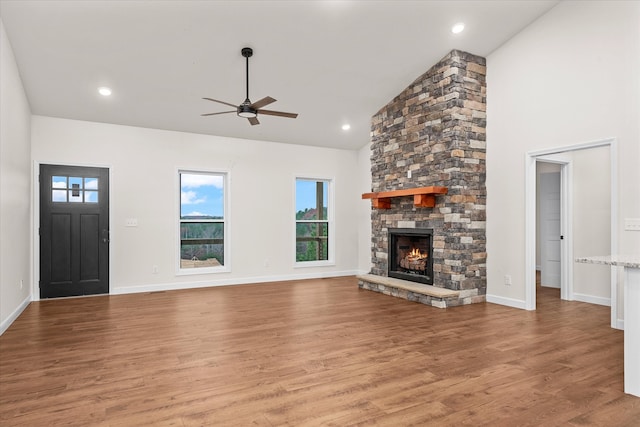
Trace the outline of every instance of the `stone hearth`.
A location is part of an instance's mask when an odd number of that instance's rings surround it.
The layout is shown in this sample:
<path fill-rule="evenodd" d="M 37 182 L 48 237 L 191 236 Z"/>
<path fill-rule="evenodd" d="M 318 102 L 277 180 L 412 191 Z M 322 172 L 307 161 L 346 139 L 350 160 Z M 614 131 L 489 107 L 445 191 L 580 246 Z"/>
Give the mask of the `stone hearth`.
<path fill-rule="evenodd" d="M 372 139 L 371 154 L 372 192 L 383 192 L 430 186 L 446 187 L 449 192 L 436 196 L 435 207 L 416 207 L 412 197 L 394 197 L 388 207 L 372 209 L 372 276 L 387 277 L 388 247 L 388 229 L 393 228 L 433 228 L 433 253 L 434 287 L 452 291 L 462 291 L 457 298 L 449 297 L 444 304 L 421 301 L 438 307 L 458 305 L 485 301 L 486 285 L 485 207 L 486 203 L 485 175 L 486 131 L 486 63 L 484 58 L 454 49 L 373 116 L 371 135 Z M 360 287 L 367 289 L 377 287 L 379 283 L 367 276 L 359 276 Z"/>

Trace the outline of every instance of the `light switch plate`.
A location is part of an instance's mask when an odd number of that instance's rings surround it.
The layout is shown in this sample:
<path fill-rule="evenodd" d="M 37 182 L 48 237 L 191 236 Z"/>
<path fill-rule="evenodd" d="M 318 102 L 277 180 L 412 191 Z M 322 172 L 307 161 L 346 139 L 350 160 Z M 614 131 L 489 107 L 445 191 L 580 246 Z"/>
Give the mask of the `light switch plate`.
<path fill-rule="evenodd" d="M 625 230 L 628 231 L 640 231 L 640 218 L 625 218 Z"/>

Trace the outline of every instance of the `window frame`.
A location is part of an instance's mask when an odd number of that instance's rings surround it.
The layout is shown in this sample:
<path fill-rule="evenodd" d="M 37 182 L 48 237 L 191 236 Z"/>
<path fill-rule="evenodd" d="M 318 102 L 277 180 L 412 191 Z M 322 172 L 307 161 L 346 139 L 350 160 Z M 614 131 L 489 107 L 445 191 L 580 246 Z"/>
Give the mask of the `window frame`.
<path fill-rule="evenodd" d="M 177 195 L 176 212 L 173 219 L 176 220 L 176 229 L 175 233 L 176 239 L 175 247 L 176 253 L 175 257 L 176 261 L 176 276 L 210 274 L 231 272 L 231 259 L 229 214 L 230 208 L 230 186 L 231 180 L 229 171 L 216 169 L 215 170 L 186 168 L 178 168 L 176 174 L 176 191 Z M 211 219 L 207 220 L 196 220 L 186 221 L 181 218 L 181 178 L 182 174 L 188 174 L 213 175 L 222 176 L 223 180 L 223 220 L 218 220 Z M 223 239 L 224 265 L 214 267 L 184 268 L 181 267 L 181 249 L 182 245 L 181 230 L 181 225 L 186 222 L 205 223 L 223 223 Z"/>
<path fill-rule="evenodd" d="M 322 177 L 305 174 L 296 174 L 293 180 L 293 252 L 294 268 L 320 267 L 325 266 L 335 266 L 335 242 L 336 238 L 335 233 L 335 196 L 335 178 L 323 176 Z M 297 261 L 297 223 L 315 223 L 319 220 L 296 220 L 297 180 L 317 181 L 327 182 L 327 193 L 326 197 L 327 205 L 327 218 L 322 222 L 326 222 L 328 231 L 327 246 L 327 260 L 303 261 Z"/>

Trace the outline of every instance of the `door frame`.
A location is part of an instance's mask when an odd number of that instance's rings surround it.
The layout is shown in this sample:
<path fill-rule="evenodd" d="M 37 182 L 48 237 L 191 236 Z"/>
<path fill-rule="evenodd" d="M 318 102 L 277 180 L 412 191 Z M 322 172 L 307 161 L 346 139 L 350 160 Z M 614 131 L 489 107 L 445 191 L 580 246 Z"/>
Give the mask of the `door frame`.
<path fill-rule="evenodd" d="M 40 277 L 40 237 L 39 233 L 40 219 L 40 190 L 39 173 L 41 164 L 48 164 L 64 166 L 70 166 L 100 168 L 108 169 L 109 185 L 109 204 L 108 208 L 109 214 L 109 219 L 110 241 L 108 249 L 109 253 L 109 280 L 108 287 L 110 295 L 112 290 L 111 282 L 112 274 L 112 250 L 114 242 L 113 224 L 112 171 L 113 173 L 112 165 L 79 163 L 74 163 L 51 161 L 33 161 L 32 177 L 33 175 L 32 184 L 33 228 L 32 239 L 32 268 L 33 280 L 31 286 L 31 301 L 40 301 L 40 291 L 39 287 Z"/>
<path fill-rule="evenodd" d="M 525 310 L 536 310 L 535 252 L 536 238 L 536 164 L 538 159 L 545 160 L 559 154 L 599 147 L 610 147 L 610 209 L 611 213 L 610 228 L 610 255 L 617 254 L 618 240 L 617 232 L 618 224 L 617 140 L 615 136 L 593 141 L 571 145 L 527 152 L 525 156 L 525 169 L 526 173 L 525 184 Z M 565 238 L 561 248 L 562 270 L 562 281 L 567 280 L 566 293 L 567 299 L 572 299 L 573 279 L 572 269 L 569 263 L 573 264 L 573 243 L 571 230 L 572 226 L 572 180 L 570 166 L 563 166 L 561 174 L 561 192 L 566 192 L 561 197 L 561 208 L 562 212 L 561 229 Z M 617 269 L 612 266 L 610 276 L 611 302 L 611 328 L 621 329 L 621 325 L 618 319 L 617 298 L 618 294 L 617 283 Z"/>

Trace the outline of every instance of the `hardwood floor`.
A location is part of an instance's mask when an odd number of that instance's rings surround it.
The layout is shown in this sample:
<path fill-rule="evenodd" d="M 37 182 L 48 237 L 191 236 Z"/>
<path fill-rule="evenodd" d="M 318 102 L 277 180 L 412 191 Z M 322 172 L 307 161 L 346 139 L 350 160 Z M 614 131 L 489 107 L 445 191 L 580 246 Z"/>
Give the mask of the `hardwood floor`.
<path fill-rule="evenodd" d="M 139 294 L 43 301 L 32 303 L 0 339 L 0 426 L 201 426 L 408 425 L 537 426 L 640 426 L 640 399 L 623 394 L 623 332 L 609 328 L 609 307 L 560 300 L 555 289 L 540 289 L 536 313 L 488 304 L 439 309 L 358 289 L 355 277 L 338 278 Z"/>

